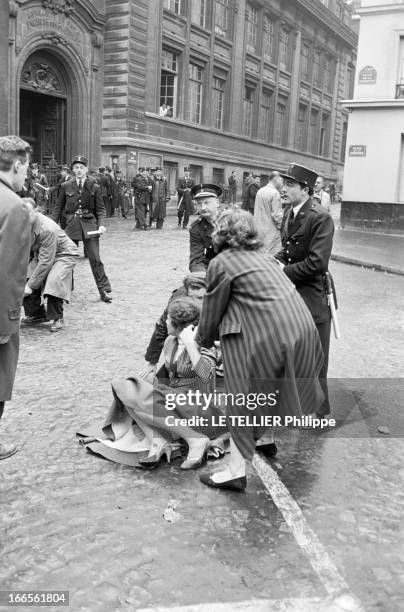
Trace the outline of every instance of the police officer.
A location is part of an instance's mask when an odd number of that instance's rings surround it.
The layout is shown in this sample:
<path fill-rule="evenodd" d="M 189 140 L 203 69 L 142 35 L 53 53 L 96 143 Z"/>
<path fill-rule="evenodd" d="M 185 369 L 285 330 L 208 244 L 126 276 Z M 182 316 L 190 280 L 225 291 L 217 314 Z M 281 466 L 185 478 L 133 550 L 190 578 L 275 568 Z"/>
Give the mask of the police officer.
<path fill-rule="evenodd" d="M 330 408 L 328 396 L 327 377 L 331 321 L 331 315 L 327 300 L 325 282 L 325 274 L 328 268 L 332 247 L 334 228 L 333 220 L 324 208 L 311 198 L 317 178 L 317 173 L 303 166 L 292 163 L 289 167 L 287 174 L 280 174 L 284 180 L 283 194 L 285 203 L 288 209 L 284 216 L 281 232 L 282 249 L 276 256 L 283 267 L 284 272 L 295 285 L 297 290 L 303 299 L 312 315 L 319 334 L 324 354 L 324 363 L 319 375 L 325 399 L 318 414 L 322 416 L 330 413 Z"/>
<path fill-rule="evenodd" d="M 218 215 L 220 202 L 218 198 L 222 195 L 222 190 L 220 186 L 206 183 L 194 185 L 191 190 L 191 195 L 196 202 L 199 218 L 193 222 L 190 228 L 190 261 L 189 268 L 190 272 L 202 271 L 207 269 L 209 262 L 215 255 L 211 237 L 215 226 L 215 221 Z"/>
<path fill-rule="evenodd" d="M 66 214 L 66 223 L 65 230 L 67 234 L 76 244 L 81 240 L 83 241 L 85 257 L 88 257 L 93 275 L 102 300 L 106 302 L 112 302 L 111 286 L 99 254 L 99 236 L 107 231 L 104 225 L 105 209 L 100 188 L 94 178 L 87 176 L 88 170 L 88 159 L 82 156 L 77 156 L 72 159 L 71 168 L 74 176 L 61 185 L 60 191 L 57 202 L 52 214 L 52 219 L 58 222 L 62 215 Z M 89 236 L 87 232 L 98 231 L 99 234 Z"/>
<path fill-rule="evenodd" d="M 151 201 L 152 181 L 149 176 L 148 168 L 140 167 L 138 176 L 137 174 L 132 182 L 132 187 L 134 191 L 135 203 L 135 208 L 136 228 L 141 229 L 148 230 L 150 224 L 147 220 L 147 214 L 151 206 Z"/>
<path fill-rule="evenodd" d="M 178 223 L 179 229 L 183 222 L 183 229 L 186 229 L 189 221 L 189 218 L 192 212 L 192 199 L 191 190 L 194 185 L 194 180 L 191 176 L 189 167 L 184 167 L 184 176 L 179 178 L 177 184 L 178 203 L 177 207 Z"/>

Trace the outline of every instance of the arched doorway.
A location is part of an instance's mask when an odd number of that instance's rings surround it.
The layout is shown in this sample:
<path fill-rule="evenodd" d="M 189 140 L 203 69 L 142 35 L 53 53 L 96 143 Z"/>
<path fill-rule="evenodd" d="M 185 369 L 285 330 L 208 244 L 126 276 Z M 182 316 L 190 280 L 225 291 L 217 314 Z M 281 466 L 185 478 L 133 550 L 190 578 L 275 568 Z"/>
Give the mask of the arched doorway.
<path fill-rule="evenodd" d="M 43 166 L 66 163 L 68 146 L 67 139 L 68 130 L 67 119 L 67 112 L 70 105 L 68 79 L 62 66 L 55 56 L 44 50 L 33 54 L 26 60 L 20 77 L 20 136 L 31 144 L 33 150 L 32 160 Z"/>

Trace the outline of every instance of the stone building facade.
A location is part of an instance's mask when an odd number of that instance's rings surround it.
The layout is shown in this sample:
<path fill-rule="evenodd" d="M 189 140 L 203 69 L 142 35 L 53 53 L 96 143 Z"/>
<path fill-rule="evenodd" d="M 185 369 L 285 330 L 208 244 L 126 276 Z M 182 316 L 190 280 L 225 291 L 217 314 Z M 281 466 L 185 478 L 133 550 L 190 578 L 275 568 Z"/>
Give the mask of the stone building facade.
<path fill-rule="evenodd" d="M 195 179 L 223 183 L 234 168 L 240 176 L 251 170 L 266 176 L 272 168 L 285 169 L 290 160 L 313 167 L 331 181 L 341 182 L 348 113 L 340 106 L 340 100 L 349 98 L 355 63 L 357 36 L 351 26 L 349 9 L 343 0 L 33 0 L 12 0 L 0 3 L 0 65 L 2 88 L 0 92 L 0 128 L 2 133 L 18 133 L 33 144 L 35 161 L 45 165 L 52 159 L 64 164 L 76 153 L 89 154 L 91 164 L 117 166 L 131 179 L 139 166 L 163 165 L 173 192 L 177 176 L 182 174 L 184 166 L 190 166 Z"/>

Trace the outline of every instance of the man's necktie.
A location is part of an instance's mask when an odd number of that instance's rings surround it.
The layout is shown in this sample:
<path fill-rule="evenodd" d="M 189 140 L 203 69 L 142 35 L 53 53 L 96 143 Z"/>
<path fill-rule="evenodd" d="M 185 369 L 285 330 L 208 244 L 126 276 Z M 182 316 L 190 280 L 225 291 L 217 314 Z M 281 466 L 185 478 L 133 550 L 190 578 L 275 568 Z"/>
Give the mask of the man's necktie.
<path fill-rule="evenodd" d="M 289 233 L 293 225 L 294 219 L 295 217 L 293 208 L 291 208 L 288 220 L 288 231 Z"/>
<path fill-rule="evenodd" d="M 79 184 L 78 184 L 80 192 L 82 189 L 82 180 L 79 180 Z"/>

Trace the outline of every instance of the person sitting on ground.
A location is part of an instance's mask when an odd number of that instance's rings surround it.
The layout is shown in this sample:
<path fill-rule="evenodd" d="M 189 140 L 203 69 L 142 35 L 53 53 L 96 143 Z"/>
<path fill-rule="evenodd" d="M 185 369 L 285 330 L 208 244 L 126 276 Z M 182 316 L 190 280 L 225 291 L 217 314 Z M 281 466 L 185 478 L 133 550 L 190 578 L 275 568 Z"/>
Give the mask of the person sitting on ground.
<path fill-rule="evenodd" d="M 186 460 L 179 466 L 184 470 L 198 469 L 204 460 L 211 441 L 226 431 L 224 427 L 217 426 L 220 407 L 195 401 L 184 403 L 175 400 L 176 396 L 190 391 L 203 393 L 214 389 L 216 364 L 216 349 L 203 349 L 195 342 L 196 326 L 199 320 L 201 307 L 192 297 L 183 296 L 169 303 L 167 322 L 168 335 L 163 346 L 164 367 L 152 383 L 136 376 L 123 380 L 113 380 L 112 385 L 114 399 L 103 427 L 103 432 L 109 439 L 119 443 L 126 436 L 132 436 L 134 423 L 144 432 L 145 439 L 139 441 L 139 452 L 145 450 L 145 440 L 149 449 L 148 457 L 139 461 L 139 466 L 145 469 L 151 469 L 157 467 L 164 456 L 170 461 L 171 448 L 169 443 L 181 437 L 188 444 L 188 454 Z M 198 421 L 203 415 L 204 425 L 192 427 L 176 424 L 175 419 L 188 419 L 194 415 Z M 130 450 L 136 453 L 136 446 Z M 164 378 L 159 378 L 163 374 Z"/>
<path fill-rule="evenodd" d="M 191 189 L 191 193 L 196 203 L 199 218 L 193 222 L 190 228 L 190 255 L 189 266 L 190 272 L 206 271 L 210 261 L 215 255 L 211 237 L 215 227 L 215 221 L 218 215 L 220 205 L 219 198 L 222 193 L 222 189 L 219 185 L 205 183 L 196 185 Z"/>
<path fill-rule="evenodd" d="M 166 339 L 168 335 L 167 324 L 168 309 L 170 304 L 173 300 L 181 297 L 188 296 L 200 301 L 201 302 L 206 291 L 205 273 L 201 273 L 189 274 L 184 278 L 182 286 L 172 292 L 167 305 L 162 314 L 156 323 L 155 328 L 146 351 L 145 358 L 147 363 L 145 369 L 142 374 L 146 377 L 150 374 L 155 374 L 158 362 Z"/>
<path fill-rule="evenodd" d="M 73 271 L 79 256 L 79 249 L 58 224 L 34 208 L 33 203 L 27 202 L 31 225 L 31 258 L 28 269 L 28 279 L 24 291 L 23 307 L 26 315 L 22 320 L 22 325 L 35 324 L 50 320 L 50 332 L 57 332 L 64 328 L 63 309 L 64 302 L 69 302 L 73 279 Z M 47 297 L 47 310 L 41 303 L 42 296 Z"/>

